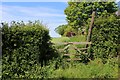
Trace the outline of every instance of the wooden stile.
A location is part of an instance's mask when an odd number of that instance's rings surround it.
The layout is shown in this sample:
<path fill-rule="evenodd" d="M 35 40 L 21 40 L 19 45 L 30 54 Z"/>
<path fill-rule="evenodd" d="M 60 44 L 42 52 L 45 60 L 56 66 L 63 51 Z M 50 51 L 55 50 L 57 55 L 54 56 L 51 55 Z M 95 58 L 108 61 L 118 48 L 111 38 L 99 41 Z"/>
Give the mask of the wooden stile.
<path fill-rule="evenodd" d="M 62 45 L 75 44 L 92 44 L 92 42 L 59 42 L 57 43 L 53 43 L 55 44 Z"/>
<path fill-rule="evenodd" d="M 76 58 L 72 59 L 65 59 L 68 61 L 78 61 L 82 59 L 79 58 Z"/>
<path fill-rule="evenodd" d="M 87 41 L 88 42 L 92 41 L 91 40 L 91 37 L 92 31 L 94 20 L 95 15 L 95 11 L 93 11 L 92 16 L 92 18 L 88 32 Z M 86 47 L 87 49 L 88 45 L 87 43 L 85 47 Z"/>

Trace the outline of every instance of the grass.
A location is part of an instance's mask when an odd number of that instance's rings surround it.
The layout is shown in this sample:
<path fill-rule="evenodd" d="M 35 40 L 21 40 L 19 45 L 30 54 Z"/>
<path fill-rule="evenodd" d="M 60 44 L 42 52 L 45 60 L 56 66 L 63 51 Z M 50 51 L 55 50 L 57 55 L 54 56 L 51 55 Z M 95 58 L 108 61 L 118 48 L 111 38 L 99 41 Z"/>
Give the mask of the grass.
<path fill-rule="evenodd" d="M 52 38 L 52 40 L 50 40 L 54 43 L 61 42 L 85 42 L 86 40 L 85 35 L 77 35 L 79 36 L 68 37 L 64 37 Z"/>
<path fill-rule="evenodd" d="M 57 44 L 58 43 L 62 42 L 60 43 L 65 42 L 85 42 L 86 40 L 85 35 L 77 35 L 79 36 L 69 37 L 64 37 L 56 38 L 52 38 L 52 42 L 55 43 L 55 45 L 54 45 L 57 50 L 61 52 L 60 53 L 61 55 L 66 54 L 80 54 L 84 52 L 82 51 L 80 51 L 79 52 L 73 48 L 75 47 L 74 46 L 77 48 L 79 49 L 78 50 L 80 49 L 79 48 L 84 48 L 85 46 L 85 44 L 78 44 L 74 45 L 74 44 L 73 45 L 71 44 L 67 50 L 61 51 L 58 49 L 66 49 L 64 48 L 68 45 L 65 45 Z M 70 55 L 69 58 L 69 59 L 78 58 L 79 60 L 80 56 Z M 64 57 L 65 59 L 65 56 Z M 67 57 L 68 59 L 68 56 Z"/>
<path fill-rule="evenodd" d="M 85 42 L 86 40 L 85 35 L 79 35 L 71 37 L 66 37 L 52 38 L 51 42 L 52 41 L 54 43 L 56 43 L 55 46 L 57 49 L 63 49 L 66 45 L 57 44 L 57 43 L 68 42 Z M 83 44 L 81 45 L 73 45 L 76 46 L 78 48 L 82 48 L 86 46 Z M 72 48 L 72 45 L 71 46 Z"/>
<path fill-rule="evenodd" d="M 58 69 L 54 69 L 50 69 L 52 67 L 49 67 L 49 68 L 50 70 L 47 71 L 51 71 L 50 74 L 49 73 L 47 77 L 50 78 L 64 78 L 62 79 L 67 78 L 104 78 L 102 79 L 106 78 L 104 79 L 109 78 L 118 78 L 118 60 L 117 58 L 107 59 L 107 63 L 103 64 L 102 59 L 97 58 L 94 60 L 89 62 L 87 65 L 79 62 L 79 63 L 74 62 L 74 63 L 69 62 L 69 63 L 67 62 L 60 64 Z M 53 38 L 52 41 L 53 43 L 62 42 L 85 42 L 86 40 L 85 36 L 84 35 L 80 35 L 78 36 L 71 37 L 67 37 Z M 72 53 L 76 51 L 73 50 L 71 48 L 69 52 Z M 75 45 L 80 48 L 80 47 L 84 47 L 84 45 Z M 53 63 L 50 65 L 54 66 L 54 64 L 57 65 L 55 64 L 57 63 Z M 61 46 L 57 47 L 58 48 L 62 48 L 65 46 L 59 47 Z M 73 57 L 75 56 L 71 56 L 69 57 Z"/>
<path fill-rule="evenodd" d="M 52 38 L 51 42 L 53 43 L 57 43 L 68 42 L 85 42 L 86 40 L 85 35 L 76 35 L 78 36 L 68 37 L 64 37 Z M 64 45 L 62 45 L 56 44 L 57 48 L 64 48 Z M 75 45 L 80 48 L 86 46 L 84 45 Z"/>
<path fill-rule="evenodd" d="M 95 60 L 88 63 L 88 64 L 73 62 L 75 63 L 71 62 L 68 62 L 56 60 L 51 61 L 51 63 L 47 66 L 43 66 L 45 67 L 41 68 L 38 66 L 35 68 L 36 70 L 30 70 L 33 72 L 30 72 L 32 77 L 34 73 L 35 75 L 36 74 L 36 76 L 36 77 L 40 77 L 40 76 L 44 78 L 60 78 L 58 79 L 63 78 L 63 79 L 66 78 L 64 79 L 69 78 L 89 78 L 87 79 L 92 78 L 104 78 L 102 79 L 111 78 L 118 78 L 118 66 L 117 62 L 118 62 L 116 58 L 108 59 L 106 64 L 103 64 L 101 59 L 98 58 L 96 59 Z M 36 73 L 36 71 L 38 71 L 37 74 L 38 73 L 37 75 Z M 39 72 L 40 71 L 42 72 Z"/>
<path fill-rule="evenodd" d="M 71 39 L 68 37 L 60 37 L 56 38 L 52 38 L 51 42 L 55 43 L 60 42 L 67 42 Z"/>
<path fill-rule="evenodd" d="M 85 35 L 77 35 L 79 36 L 70 37 L 69 42 L 85 42 L 86 40 Z"/>

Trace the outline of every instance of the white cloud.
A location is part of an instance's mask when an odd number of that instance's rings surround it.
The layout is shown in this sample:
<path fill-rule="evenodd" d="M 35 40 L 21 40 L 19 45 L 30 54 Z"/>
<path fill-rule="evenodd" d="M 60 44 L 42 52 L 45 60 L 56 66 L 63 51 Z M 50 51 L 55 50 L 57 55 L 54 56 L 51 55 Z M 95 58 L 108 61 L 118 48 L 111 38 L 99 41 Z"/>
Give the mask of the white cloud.
<path fill-rule="evenodd" d="M 16 6 L 12 6 L 4 5 L 2 6 L 3 8 L 4 9 L 0 8 L 1 9 L 0 11 L 2 11 L 2 21 L 6 21 L 9 22 L 14 20 L 15 21 L 21 21 L 21 20 L 25 22 L 29 21 L 27 20 L 35 21 L 33 20 L 38 20 L 43 21 L 43 24 L 47 24 L 47 25 L 50 30 L 50 34 L 52 37 L 56 37 L 60 36 L 54 31 L 55 28 L 62 24 L 66 23 L 65 18 L 64 12 L 58 9 L 57 9 L 46 7 L 36 6 L 38 7 L 32 7 Z"/>
<path fill-rule="evenodd" d="M 46 20 L 47 18 L 48 22 L 50 19 L 50 21 L 58 18 L 58 22 L 60 18 L 61 19 L 65 19 L 65 16 L 63 11 L 56 9 L 45 7 L 39 7 L 41 6 L 35 7 L 30 7 L 16 6 L 9 6 L 3 5 L 3 9 L 1 10 L 2 12 L 2 16 L 3 14 L 2 18 L 3 16 L 2 20 L 10 21 L 13 20 L 38 20 L 38 19 L 42 20 Z"/>
<path fill-rule="evenodd" d="M 22 15 L 32 16 L 35 17 L 33 16 L 44 17 L 42 16 L 47 17 L 65 17 L 65 15 L 63 14 L 64 13 L 59 10 L 50 8 L 42 7 L 28 7 L 14 6 L 3 6 L 3 12 L 9 13 L 10 14 L 17 15 L 21 14 Z M 17 13 L 19 14 L 16 14 Z M 61 13 L 62 13 L 62 14 L 61 15 Z M 3 13 L 3 15 L 4 15 L 4 14 Z"/>
<path fill-rule="evenodd" d="M 69 0 L 2 0 L 2 2 L 66 2 L 71 1 Z M 101 0 L 78 0 L 77 0 L 78 2 L 86 2 L 84 1 L 89 2 L 94 2 L 92 1 L 97 2 Z M 116 1 L 114 0 L 102 0 L 103 1 Z M 72 1 L 72 2 L 76 2 L 76 0 L 73 0 Z M 115 0 L 117 1 L 119 0 Z"/>
<path fill-rule="evenodd" d="M 0 2 L 0 22 L 2 18 L 2 4 Z"/>
<path fill-rule="evenodd" d="M 119 2 L 120 0 L 115 0 L 115 2 Z"/>
<path fill-rule="evenodd" d="M 67 2 L 69 0 L 2 0 L 2 2 Z"/>

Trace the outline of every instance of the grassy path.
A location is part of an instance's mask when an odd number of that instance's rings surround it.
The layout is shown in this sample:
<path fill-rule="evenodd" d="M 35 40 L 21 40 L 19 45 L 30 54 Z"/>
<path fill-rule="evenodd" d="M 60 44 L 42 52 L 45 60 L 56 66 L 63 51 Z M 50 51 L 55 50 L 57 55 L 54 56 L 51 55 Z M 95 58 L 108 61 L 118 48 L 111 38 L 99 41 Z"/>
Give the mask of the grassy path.
<path fill-rule="evenodd" d="M 82 42 L 86 41 L 85 36 L 86 35 L 78 35 L 80 36 L 68 37 L 64 37 L 52 38 L 52 40 L 50 40 L 54 43 L 59 42 Z"/>

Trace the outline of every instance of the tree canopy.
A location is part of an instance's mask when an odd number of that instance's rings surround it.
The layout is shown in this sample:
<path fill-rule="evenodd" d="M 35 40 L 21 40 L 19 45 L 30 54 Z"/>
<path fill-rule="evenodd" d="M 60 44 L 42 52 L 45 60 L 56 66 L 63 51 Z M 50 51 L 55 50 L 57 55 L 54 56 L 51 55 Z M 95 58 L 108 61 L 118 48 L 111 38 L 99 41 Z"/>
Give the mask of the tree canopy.
<path fill-rule="evenodd" d="M 72 27 L 77 28 L 81 26 L 81 25 L 85 25 L 83 24 L 87 22 L 86 21 L 90 18 L 91 18 L 91 15 L 94 10 L 96 12 L 96 16 L 99 17 L 100 16 L 109 13 L 107 14 L 112 13 L 114 13 L 118 9 L 116 4 L 114 3 L 116 2 L 68 2 L 68 7 L 64 10 L 64 14 L 65 13 L 67 17 L 66 18 L 68 22 L 68 24 L 74 26 Z"/>
<path fill-rule="evenodd" d="M 58 34 L 63 35 L 65 31 L 67 33 L 65 30 L 67 28 L 71 28 L 71 27 L 77 31 L 77 33 L 80 29 L 81 30 L 86 27 L 89 23 L 91 19 L 92 12 L 94 11 L 96 12 L 95 17 L 98 18 L 98 17 L 107 15 L 114 14 L 118 9 L 118 7 L 116 3 L 114 2 L 68 2 L 68 5 L 64 11 L 65 15 L 66 15 L 66 19 L 68 23 L 67 25 L 62 25 L 55 29 L 57 30 L 55 30 Z"/>

